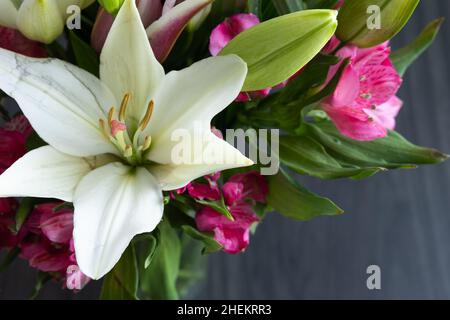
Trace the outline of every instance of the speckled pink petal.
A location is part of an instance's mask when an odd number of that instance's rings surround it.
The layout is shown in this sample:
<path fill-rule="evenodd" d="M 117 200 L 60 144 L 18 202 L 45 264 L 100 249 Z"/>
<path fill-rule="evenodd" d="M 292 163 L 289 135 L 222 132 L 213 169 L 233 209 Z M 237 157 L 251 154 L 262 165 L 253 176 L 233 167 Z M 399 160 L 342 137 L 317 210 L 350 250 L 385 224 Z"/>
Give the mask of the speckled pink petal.
<path fill-rule="evenodd" d="M 373 119 L 361 109 L 353 107 L 344 107 L 336 108 L 329 105 L 323 105 L 324 109 L 332 120 L 341 134 L 355 140 L 364 141 L 369 141 L 385 137 L 387 134 L 387 130 L 378 122 Z"/>

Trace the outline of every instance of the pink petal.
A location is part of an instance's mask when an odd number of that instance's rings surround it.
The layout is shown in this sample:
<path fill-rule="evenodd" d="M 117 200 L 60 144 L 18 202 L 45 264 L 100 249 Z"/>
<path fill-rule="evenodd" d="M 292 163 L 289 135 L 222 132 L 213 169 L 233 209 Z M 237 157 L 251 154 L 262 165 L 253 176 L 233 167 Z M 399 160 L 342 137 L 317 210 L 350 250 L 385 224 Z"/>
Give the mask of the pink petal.
<path fill-rule="evenodd" d="M 97 52 L 101 52 L 107 37 L 108 33 L 111 28 L 114 21 L 114 16 L 112 15 L 102 8 L 100 8 L 97 14 L 96 20 L 93 27 L 91 35 L 91 45 Z"/>
<path fill-rule="evenodd" d="M 162 14 L 162 5 L 161 0 L 137 0 L 136 3 L 139 12 L 141 16 L 141 17 L 144 27 L 148 27 L 148 26 L 159 18 Z"/>
<path fill-rule="evenodd" d="M 334 92 L 331 97 L 330 104 L 336 107 L 351 105 L 357 98 L 360 92 L 360 80 L 358 74 L 352 65 L 348 65 L 342 74 L 338 84 Z"/>
<path fill-rule="evenodd" d="M 192 18 L 193 17 L 211 2 L 207 0 L 193 2 L 189 1 L 182 2 L 174 7 L 151 25 L 147 30 L 151 45 L 155 55 L 159 62 L 163 62 L 167 57 L 176 41 L 185 27 Z"/>
<path fill-rule="evenodd" d="M 40 221 L 40 227 L 44 235 L 51 241 L 57 243 L 64 244 L 69 243 L 72 237 L 73 229 L 73 211 L 69 209 L 61 209 L 54 213 L 54 208 L 60 203 L 49 203 L 45 204 L 42 204 L 35 207 L 35 210 L 41 214 Z"/>
<path fill-rule="evenodd" d="M 193 182 L 188 185 L 187 189 L 190 196 L 197 199 L 202 200 L 212 200 L 212 201 L 221 199 L 220 198 L 220 192 L 218 188 L 214 188 L 207 184 Z"/>
<path fill-rule="evenodd" d="M 401 86 L 402 80 L 394 68 L 381 65 L 371 65 L 369 66 L 365 66 L 361 69 L 360 76 L 360 95 L 356 100 L 357 104 L 364 107 L 369 108 L 374 105 L 377 106 L 386 102 L 394 96 Z"/>
<path fill-rule="evenodd" d="M 87 276 L 82 273 L 78 266 L 79 265 L 71 265 L 67 267 L 66 274 L 66 285 L 68 289 L 78 291 L 84 288 L 84 287 L 91 279 Z"/>
<path fill-rule="evenodd" d="M 229 206 L 232 206 L 236 202 L 241 199 L 243 194 L 244 188 L 244 184 L 239 182 L 234 182 L 228 181 L 230 182 L 225 183 L 222 188 L 222 192 L 225 199 L 225 203 Z"/>
<path fill-rule="evenodd" d="M 269 190 L 268 185 L 265 179 L 259 172 L 255 171 L 249 171 L 251 172 L 242 173 L 233 175 L 227 182 L 241 183 L 243 186 L 243 191 L 242 198 L 252 199 L 253 200 L 261 203 L 265 203 Z"/>
<path fill-rule="evenodd" d="M 379 123 L 373 119 L 370 118 L 363 110 L 352 107 L 343 107 L 337 108 L 327 105 L 323 105 L 324 109 L 334 123 L 341 134 L 355 140 L 364 141 L 369 141 L 385 137 L 387 134 L 387 130 Z"/>
<path fill-rule="evenodd" d="M 390 100 L 383 104 L 378 106 L 374 109 L 364 109 L 365 113 L 367 114 L 384 127 L 390 130 L 394 130 L 396 125 L 396 121 L 395 119 L 399 112 L 403 104 L 403 103 L 397 96 L 393 96 Z"/>

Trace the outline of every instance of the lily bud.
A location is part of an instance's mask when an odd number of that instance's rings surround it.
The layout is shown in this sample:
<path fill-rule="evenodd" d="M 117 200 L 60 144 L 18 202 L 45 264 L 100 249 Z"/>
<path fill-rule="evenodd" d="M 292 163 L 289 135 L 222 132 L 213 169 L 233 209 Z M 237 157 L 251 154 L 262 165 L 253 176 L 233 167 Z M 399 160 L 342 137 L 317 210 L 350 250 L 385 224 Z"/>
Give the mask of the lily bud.
<path fill-rule="evenodd" d="M 336 34 L 339 39 L 344 42 L 353 44 L 363 48 L 373 47 L 390 39 L 396 35 L 403 27 L 409 19 L 414 11 L 420 0 L 346 0 L 339 11 L 338 20 L 339 24 Z"/>
<path fill-rule="evenodd" d="M 115 15 L 118 12 L 124 1 L 125 0 L 99 0 L 99 2 L 107 12 L 108 12 Z"/>
<path fill-rule="evenodd" d="M 22 4 L 18 12 L 17 21 L 17 27 L 27 38 L 45 43 L 50 43 L 56 39 L 63 31 L 64 27 L 64 20 L 60 13 L 58 5 L 56 0 L 25 0 Z"/>
<path fill-rule="evenodd" d="M 311 60 L 325 45 L 335 32 L 337 24 L 336 17 L 338 12 L 334 10 L 304 10 L 271 19 L 244 31 L 231 40 L 218 55 L 236 54 L 246 62 L 248 67 L 248 73 L 242 91 L 255 91 L 275 86 L 292 76 Z"/>
<path fill-rule="evenodd" d="M 16 28 L 16 22 L 18 11 L 18 9 L 12 1 L 8 0 L 2 0 L 4 1 L 0 1 L 0 26 L 11 28 Z"/>

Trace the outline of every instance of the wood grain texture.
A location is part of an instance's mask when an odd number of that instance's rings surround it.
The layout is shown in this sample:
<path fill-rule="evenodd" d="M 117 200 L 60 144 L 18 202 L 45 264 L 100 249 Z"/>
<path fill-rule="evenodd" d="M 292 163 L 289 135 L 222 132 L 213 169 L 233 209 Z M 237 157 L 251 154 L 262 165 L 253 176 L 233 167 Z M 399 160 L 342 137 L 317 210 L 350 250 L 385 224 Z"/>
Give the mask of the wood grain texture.
<path fill-rule="evenodd" d="M 316 192 L 332 198 L 346 210 L 346 214 L 339 217 L 320 218 L 307 223 L 293 222 L 273 213 L 260 225 L 247 252 L 236 256 L 217 254 L 211 256 L 208 275 L 197 297 L 209 299 L 336 299 L 357 298 L 368 299 L 391 298 L 450 298 L 450 162 L 442 165 L 414 170 L 387 172 L 363 181 L 323 181 L 301 177 L 300 181 Z M 418 144 L 435 147 L 450 154 L 450 65 L 449 61 L 450 23 L 445 23 L 434 45 L 407 73 L 399 95 L 406 103 L 398 119 L 398 130 L 409 139 Z M 394 48 L 404 45 L 413 39 L 428 22 L 440 16 L 450 16 L 450 1 L 429 1 L 422 1 L 412 19 L 393 43 Z M 34 284 L 35 272 L 27 267 L 25 262 L 18 261 L 10 270 L 0 276 L 0 299 L 26 298 Z M 75 295 L 52 284 L 43 289 L 39 299 L 89 299 L 98 296 L 100 283 L 92 283 L 83 291 Z M 366 267 L 372 264 L 380 265 L 382 272 L 382 290 L 370 292 L 366 287 Z"/>

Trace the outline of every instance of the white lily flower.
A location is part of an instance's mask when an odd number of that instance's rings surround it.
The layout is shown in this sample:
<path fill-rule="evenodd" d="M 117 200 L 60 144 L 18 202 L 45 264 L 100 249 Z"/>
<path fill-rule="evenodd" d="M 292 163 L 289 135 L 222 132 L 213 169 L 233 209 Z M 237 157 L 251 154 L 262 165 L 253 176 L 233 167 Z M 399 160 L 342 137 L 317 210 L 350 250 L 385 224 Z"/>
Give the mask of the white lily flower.
<path fill-rule="evenodd" d="M 0 49 L 0 88 L 15 99 L 35 130 L 49 145 L 27 153 L 0 176 L 0 197 L 23 196 L 57 198 L 74 203 L 74 240 L 77 261 L 83 273 L 94 279 L 102 277 L 115 265 L 135 234 L 153 231 L 163 216 L 163 191 L 176 189 L 201 176 L 220 170 L 253 164 L 236 149 L 210 132 L 210 119 L 233 101 L 240 91 L 247 73 L 246 64 L 237 56 L 212 57 L 196 63 L 186 69 L 165 74 L 152 52 L 134 0 L 126 0 L 119 13 L 110 32 L 101 55 L 100 79 L 68 63 L 55 59 L 33 59 Z M 175 144 L 171 139 L 171 133 L 178 129 L 189 131 L 202 152 L 208 149 L 211 158 L 202 163 L 194 162 L 176 165 L 171 158 L 171 151 Z M 201 134 L 194 134 L 195 123 L 201 123 Z M 213 158 L 222 153 L 222 159 Z"/>
<path fill-rule="evenodd" d="M 67 7 L 75 5 L 83 9 L 92 4 L 95 0 L 0 0 L 0 26 L 17 29 L 29 39 L 39 41 L 45 43 L 49 43 L 55 40 L 63 31 L 67 14 Z"/>

